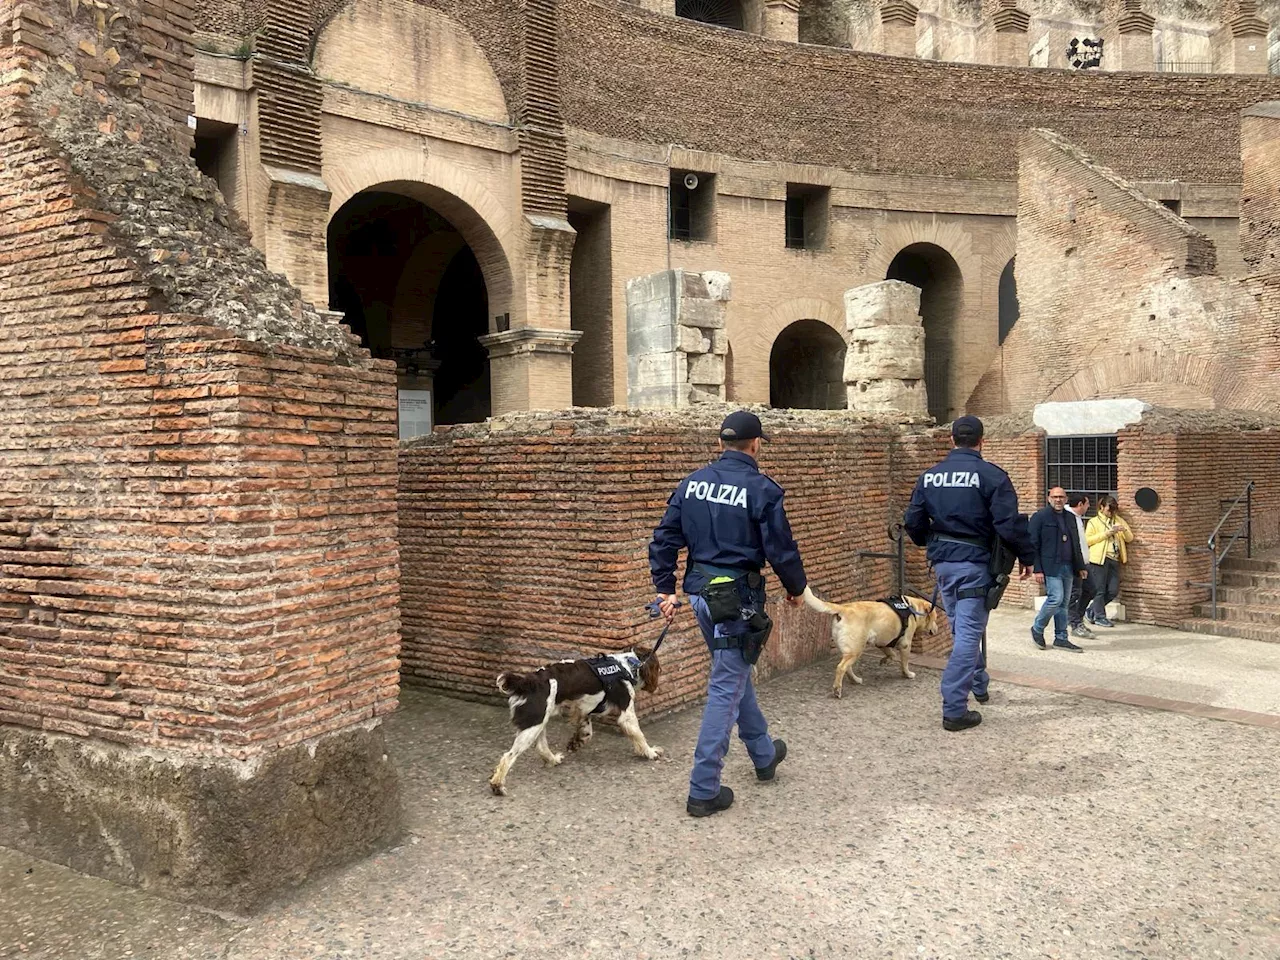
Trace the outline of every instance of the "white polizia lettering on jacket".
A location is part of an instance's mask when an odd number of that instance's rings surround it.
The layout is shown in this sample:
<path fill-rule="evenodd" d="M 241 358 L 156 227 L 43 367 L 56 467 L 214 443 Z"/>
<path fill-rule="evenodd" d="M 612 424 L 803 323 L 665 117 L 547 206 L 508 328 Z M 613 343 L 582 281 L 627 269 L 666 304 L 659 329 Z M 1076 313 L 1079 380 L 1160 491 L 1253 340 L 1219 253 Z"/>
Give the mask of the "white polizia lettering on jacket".
<path fill-rule="evenodd" d="M 924 487 L 965 487 L 980 488 L 980 480 L 978 472 L 955 471 L 951 472 L 925 473 L 922 478 Z"/>
<path fill-rule="evenodd" d="M 747 508 L 747 492 L 745 488 L 729 484 L 719 484 L 702 481 L 690 481 L 686 488 L 686 499 L 693 498 L 734 507 Z"/>

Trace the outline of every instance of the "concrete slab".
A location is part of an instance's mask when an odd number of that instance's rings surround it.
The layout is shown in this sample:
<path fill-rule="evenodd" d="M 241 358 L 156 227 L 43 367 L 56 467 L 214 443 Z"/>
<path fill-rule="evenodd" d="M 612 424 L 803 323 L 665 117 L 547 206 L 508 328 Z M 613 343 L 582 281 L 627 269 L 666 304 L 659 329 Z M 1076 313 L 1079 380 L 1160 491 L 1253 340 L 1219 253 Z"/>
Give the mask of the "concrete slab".
<path fill-rule="evenodd" d="M 1086 651 L 1082 654 L 1038 650 L 1031 641 L 1029 630 L 1033 615 L 1032 611 L 1005 607 L 994 612 L 988 629 L 988 650 L 991 667 L 1062 683 L 1093 686 L 1208 705 L 1280 715 L 1280 644 L 1205 635 L 1125 622 L 1111 628 L 1094 627 L 1095 639 L 1071 638 Z"/>
<path fill-rule="evenodd" d="M 982 726 L 959 735 L 940 730 L 937 674 L 923 669 L 912 682 L 870 658 L 842 701 L 828 699 L 831 663 L 802 670 L 765 685 L 760 702 L 792 752 L 773 784 L 758 784 L 739 743 L 731 746 L 725 779 L 739 794 L 734 808 L 708 820 L 691 820 L 682 809 L 700 712 L 691 710 L 644 724 L 650 741 L 668 748 L 672 763 L 638 761 L 617 733 L 602 728 L 586 750 L 551 770 L 526 754 L 510 775 L 508 799 L 491 797 L 485 779 L 511 738 L 504 710 L 408 689 L 387 730 L 400 771 L 411 834 L 398 848 L 322 878 L 251 920 L 196 915 L 143 894 L 36 864 L 55 879 L 42 887 L 15 882 L 12 868 L 0 886 L 0 957 L 218 957 L 227 960 L 630 957 L 785 958 L 1175 958 L 1225 956 L 1273 960 L 1280 950 L 1280 806 L 1274 787 L 1280 730 L 1213 721 L 1006 684 L 996 686 Z M 1154 659 L 1184 649 L 1184 640 L 1119 638 L 1114 655 L 1132 655 L 1143 642 Z M 1044 669 L 1067 669 L 1067 654 L 1045 653 Z M 992 656 L 1013 658 L 1012 633 Z M 563 744 L 568 731 L 557 726 L 552 743 Z"/>

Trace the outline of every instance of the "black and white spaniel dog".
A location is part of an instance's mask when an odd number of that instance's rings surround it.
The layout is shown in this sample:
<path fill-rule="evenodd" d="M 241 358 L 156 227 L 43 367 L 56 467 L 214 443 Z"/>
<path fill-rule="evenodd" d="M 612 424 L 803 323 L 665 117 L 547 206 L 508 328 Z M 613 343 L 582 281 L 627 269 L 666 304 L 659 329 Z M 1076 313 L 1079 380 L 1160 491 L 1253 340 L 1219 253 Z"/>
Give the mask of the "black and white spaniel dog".
<path fill-rule="evenodd" d="M 508 697 L 511 719 L 518 732 L 511 747 L 502 757 L 488 783 L 496 796 L 506 795 L 505 779 L 512 766 L 522 753 L 535 744 L 545 764 L 558 765 L 564 760 L 563 754 L 553 752 L 547 742 L 546 727 L 555 713 L 563 715 L 574 731 L 568 744 L 568 751 L 579 750 L 592 735 L 592 715 L 616 716 L 619 727 L 632 743 L 637 754 L 653 761 L 665 755 L 663 749 L 648 744 L 640 728 L 635 709 L 635 696 L 640 690 L 657 691 L 661 667 L 656 656 L 642 648 L 593 658 L 558 661 L 527 674 L 504 672 L 497 677 L 497 688 Z"/>

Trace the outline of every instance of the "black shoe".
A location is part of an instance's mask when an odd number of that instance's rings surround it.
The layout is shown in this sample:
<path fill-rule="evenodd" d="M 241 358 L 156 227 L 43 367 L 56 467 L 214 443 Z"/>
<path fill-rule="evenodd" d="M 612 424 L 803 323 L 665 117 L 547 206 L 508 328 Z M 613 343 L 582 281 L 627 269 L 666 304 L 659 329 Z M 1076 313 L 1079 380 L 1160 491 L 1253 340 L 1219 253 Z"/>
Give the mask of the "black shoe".
<path fill-rule="evenodd" d="M 990 696 L 989 691 L 988 693 L 978 694 L 976 692 L 973 694 L 976 701 L 980 704 L 985 704 L 989 702 Z"/>
<path fill-rule="evenodd" d="M 726 786 L 722 786 L 717 797 L 704 800 L 691 797 L 687 799 L 686 809 L 689 815 L 695 817 L 703 817 L 710 816 L 722 810 L 728 809 L 732 805 L 734 798 L 733 790 Z"/>
<path fill-rule="evenodd" d="M 1045 639 L 1042 631 L 1038 633 L 1033 626 L 1031 629 L 1031 636 L 1033 641 L 1038 648 L 1042 650 L 1047 649 Z"/>
<path fill-rule="evenodd" d="M 1053 644 L 1054 649 L 1078 653 L 1083 652 L 1083 648 L 1071 642 L 1070 640 L 1064 638 L 1062 639 L 1056 639 Z"/>
<path fill-rule="evenodd" d="M 759 781 L 770 781 L 774 779 L 777 766 L 787 757 L 787 747 L 785 742 L 780 739 L 774 739 L 773 743 L 775 747 L 775 758 L 769 766 L 756 768 L 756 774 Z"/>
<path fill-rule="evenodd" d="M 960 717 L 952 718 L 943 717 L 942 724 L 944 730 L 955 732 L 961 731 L 979 725 L 982 720 L 981 714 L 975 710 L 969 710 Z"/>

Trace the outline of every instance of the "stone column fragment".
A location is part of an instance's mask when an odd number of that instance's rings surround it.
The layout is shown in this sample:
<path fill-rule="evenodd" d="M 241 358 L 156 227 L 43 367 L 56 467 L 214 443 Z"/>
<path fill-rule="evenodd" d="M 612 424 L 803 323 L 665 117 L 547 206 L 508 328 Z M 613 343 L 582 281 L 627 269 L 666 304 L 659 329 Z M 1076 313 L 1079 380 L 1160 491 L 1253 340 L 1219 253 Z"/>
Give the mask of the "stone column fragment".
<path fill-rule="evenodd" d="M 728 340 L 725 331 L 726 309 L 730 294 L 730 276 L 715 272 L 695 273 L 677 269 L 632 279 L 627 283 L 628 383 L 628 406 L 634 409 L 659 409 L 682 408 L 701 402 L 724 402 Z"/>
<path fill-rule="evenodd" d="M 872 413 L 887 413 L 925 416 L 928 408 L 924 376 L 925 337 L 920 312 L 921 289 L 902 281 L 888 280 L 848 290 L 845 294 L 846 326 L 848 337 L 844 374 L 849 409 Z"/>

